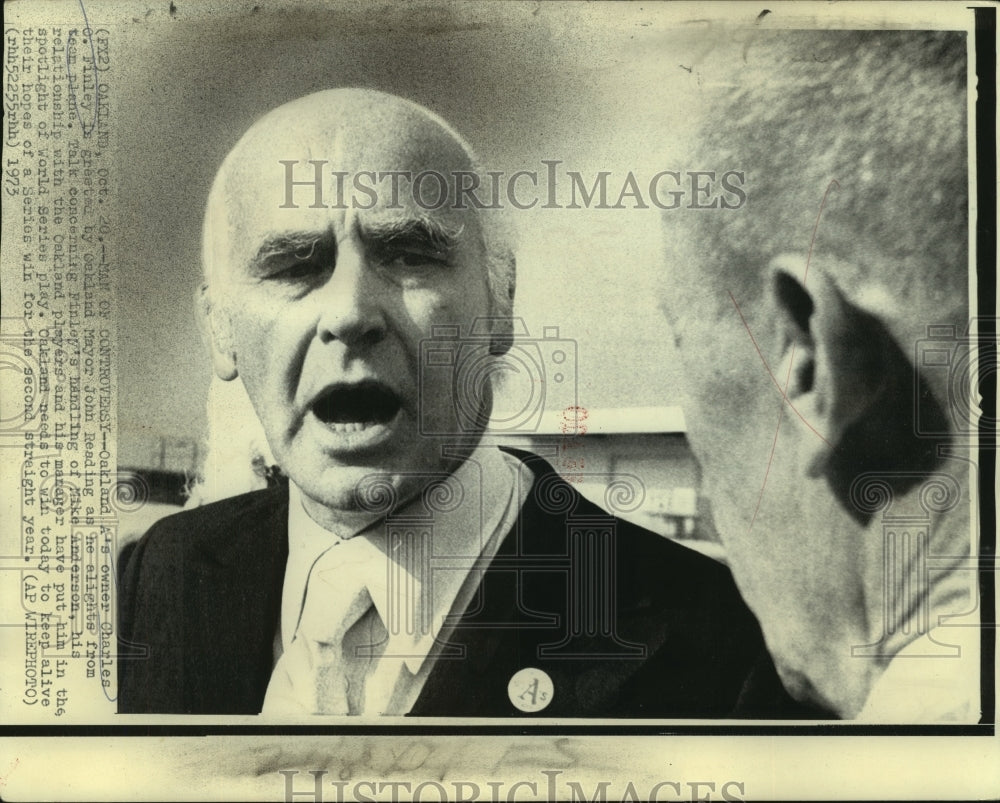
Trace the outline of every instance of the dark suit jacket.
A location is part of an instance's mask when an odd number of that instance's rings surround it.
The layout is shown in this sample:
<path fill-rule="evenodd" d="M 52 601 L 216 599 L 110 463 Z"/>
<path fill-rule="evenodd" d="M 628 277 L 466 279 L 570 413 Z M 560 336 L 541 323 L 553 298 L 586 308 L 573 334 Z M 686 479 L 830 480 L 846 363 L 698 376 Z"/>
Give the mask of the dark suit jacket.
<path fill-rule="evenodd" d="M 410 715 L 524 716 L 507 697 L 511 675 L 527 666 L 541 668 L 552 678 L 553 700 L 538 716 L 623 717 L 789 717 L 818 715 L 794 705 L 781 686 L 766 651 L 757 621 L 742 601 L 726 566 L 609 514 L 584 499 L 538 456 L 517 453 L 535 472 L 534 485 L 516 523 L 483 576 L 481 587 L 433 668 Z M 272 645 L 278 622 L 287 549 L 287 484 L 166 517 L 122 555 L 120 591 L 119 712 L 258 714 L 272 671 Z M 586 593 L 602 587 L 607 594 Z"/>

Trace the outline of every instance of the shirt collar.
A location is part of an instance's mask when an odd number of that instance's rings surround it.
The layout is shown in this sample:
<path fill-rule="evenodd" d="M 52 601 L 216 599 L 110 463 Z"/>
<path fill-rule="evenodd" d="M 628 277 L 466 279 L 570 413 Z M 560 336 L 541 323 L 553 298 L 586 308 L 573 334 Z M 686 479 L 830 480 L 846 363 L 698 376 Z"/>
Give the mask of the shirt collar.
<path fill-rule="evenodd" d="M 350 574 L 366 586 L 389 637 L 385 654 L 402 657 L 411 673 L 419 672 L 458 594 L 487 545 L 499 535 L 515 495 L 516 469 L 496 447 L 480 446 L 447 478 L 432 485 L 408 504 L 350 537 L 343 539 L 319 526 L 303 509 L 300 490 L 290 482 L 289 530 L 289 565 L 282 600 L 282 641 L 287 649 L 298 621 L 310 567 L 321 554 L 337 543 L 338 563 L 350 564 Z"/>

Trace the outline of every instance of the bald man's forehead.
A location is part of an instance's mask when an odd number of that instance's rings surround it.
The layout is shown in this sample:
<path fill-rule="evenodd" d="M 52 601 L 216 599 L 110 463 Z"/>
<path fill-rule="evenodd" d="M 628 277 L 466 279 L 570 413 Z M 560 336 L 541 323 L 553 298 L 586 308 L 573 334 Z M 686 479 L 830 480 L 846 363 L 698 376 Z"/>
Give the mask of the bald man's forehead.
<path fill-rule="evenodd" d="M 263 239 L 285 232 L 344 233 L 351 220 L 368 227 L 422 221 L 433 230 L 458 233 L 478 241 L 482 238 L 475 210 L 459 198 L 460 188 L 473 173 L 473 160 L 461 140 L 425 111 L 395 99 L 389 106 L 358 102 L 315 108 L 298 101 L 267 116 L 244 137 L 225 162 L 212 193 L 209 215 L 224 225 L 213 225 L 205 236 L 229 240 L 215 243 L 230 262 L 242 263 Z"/>
<path fill-rule="evenodd" d="M 361 90 L 334 90 L 305 97 L 275 109 L 253 125 L 233 150 L 223 167 L 232 182 L 249 181 L 256 175 L 255 165 L 282 160 L 313 159 L 328 161 L 331 170 L 350 172 L 363 171 L 471 169 L 473 160 L 464 143 L 440 120 L 421 107 L 392 96 Z"/>
<path fill-rule="evenodd" d="M 411 170 L 404 167 L 388 171 L 332 171 L 326 163 L 296 162 L 274 171 L 271 177 L 257 175 L 239 184 L 230 186 L 220 199 L 222 216 L 227 224 L 207 235 L 229 239 L 224 249 L 229 263 L 240 264 L 265 238 L 284 233 L 330 234 L 338 240 L 355 231 L 402 229 L 411 224 L 420 223 L 428 230 L 440 232 L 455 240 L 468 241 L 479 248 L 483 245 L 480 221 L 475 208 L 458 203 L 450 171 Z M 311 179 L 305 186 L 289 186 L 288 175 L 298 176 L 296 168 Z"/>

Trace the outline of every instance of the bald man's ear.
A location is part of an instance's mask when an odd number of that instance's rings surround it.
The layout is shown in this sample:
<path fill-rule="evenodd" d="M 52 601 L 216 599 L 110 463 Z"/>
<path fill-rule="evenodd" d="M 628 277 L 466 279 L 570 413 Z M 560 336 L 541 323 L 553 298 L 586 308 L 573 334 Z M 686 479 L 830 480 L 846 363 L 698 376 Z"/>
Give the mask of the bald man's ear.
<path fill-rule="evenodd" d="M 504 293 L 504 299 L 493 298 L 494 306 L 502 308 L 491 310 L 494 320 L 490 345 L 490 354 L 496 356 L 502 356 L 508 352 L 513 342 L 513 310 L 516 288 L 516 260 L 512 252 L 497 258 L 502 260 L 502 265 L 499 274 L 506 280 L 506 287 L 498 291 Z"/>
<path fill-rule="evenodd" d="M 915 482 L 914 473 L 931 470 L 938 461 L 935 444 L 917 436 L 914 413 L 920 403 L 922 414 L 934 404 L 927 387 L 917 375 L 910 360 L 879 319 L 850 302 L 829 273 L 813 265 L 806 275 L 804 259 L 780 258 L 773 261 L 768 274 L 769 296 L 777 318 L 782 347 L 782 361 L 773 374 L 782 386 L 787 379 L 787 398 L 794 408 L 789 419 L 799 425 L 804 446 L 802 469 L 809 476 L 826 478 L 841 504 L 857 517 L 864 518 L 850 500 L 850 486 L 861 473 L 874 472 L 900 476 L 893 480 L 902 492 Z"/>
<path fill-rule="evenodd" d="M 202 284 L 195 294 L 196 317 L 203 340 L 210 349 L 214 371 L 219 378 L 226 381 L 234 380 L 238 375 L 236 364 L 236 356 L 231 344 L 230 324 L 225 313 L 214 300 L 207 284 Z"/>

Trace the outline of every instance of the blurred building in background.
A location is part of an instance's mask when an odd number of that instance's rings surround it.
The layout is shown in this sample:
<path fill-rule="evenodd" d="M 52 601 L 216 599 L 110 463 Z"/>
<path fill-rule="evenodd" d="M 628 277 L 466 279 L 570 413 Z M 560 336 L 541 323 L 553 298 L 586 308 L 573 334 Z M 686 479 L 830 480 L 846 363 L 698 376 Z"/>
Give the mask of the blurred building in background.
<path fill-rule="evenodd" d="M 604 509 L 662 535 L 680 541 L 721 561 L 724 557 L 699 494 L 700 469 L 686 442 L 683 414 L 679 406 L 579 409 L 544 414 L 531 431 L 505 431 L 499 426 L 489 437 L 492 443 L 536 453 L 549 461 L 561 476 L 587 498 Z M 188 501 L 187 492 L 202 467 L 205 447 L 199 440 L 124 431 L 120 435 L 120 471 L 146 500 L 123 515 L 120 529 L 122 544 L 139 536 L 158 519 L 181 509 Z M 502 411 L 493 420 L 506 420 Z"/>

